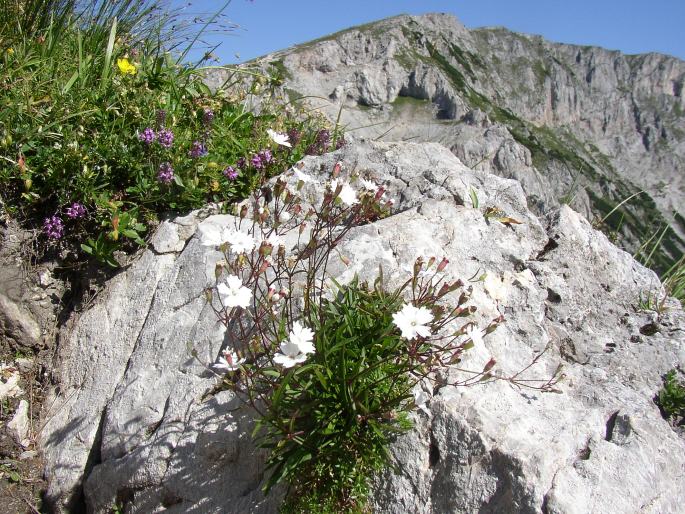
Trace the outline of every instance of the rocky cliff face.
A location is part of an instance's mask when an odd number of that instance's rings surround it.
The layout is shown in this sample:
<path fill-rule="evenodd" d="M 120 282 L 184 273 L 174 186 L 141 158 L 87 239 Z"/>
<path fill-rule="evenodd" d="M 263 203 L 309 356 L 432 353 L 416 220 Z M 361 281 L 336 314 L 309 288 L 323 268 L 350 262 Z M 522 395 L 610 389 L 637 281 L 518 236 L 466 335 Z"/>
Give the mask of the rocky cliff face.
<path fill-rule="evenodd" d="M 685 62 L 659 54 L 629 56 L 599 48 L 560 44 L 498 28 L 468 30 L 451 15 L 436 14 L 421 16 L 401 16 L 361 26 L 267 56 L 258 61 L 260 65 L 280 74 L 289 97 L 316 96 L 315 103 L 334 120 L 339 116 L 351 134 L 387 140 L 435 141 L 444 144 L 468 166 L 521 181 L 533 210 L 541 214 L 565 202 L 591 219 L 606 217 L 619 202 L 639 193 L 605 221 L 606 230 L 618 234 L 620 243 L 633 252 L 652 235 L 669 224 L 658 260 L 651 263 L 662 270 L 680 256 L 685 248 L 685 100 L 683 93 Z"/>
<path fill-rule="evenodd" d="M 685 502 L 685 442 L 662 417 L 653 400 L 665 371 L 685 363 L 685 316 L 675 300 L 667 300 L 662 316 L 635 309 L 640 294 L 662 290 L 656 276 L 610 242 L 566 205 L 541 220 L 529 210 L 520 183 L 468 168 L 445 148 L 435 144 L 357 143 L 325 156 L 305 158 L 303 171 L 316 179 L 303 191 L 320 196 L 336 162 L 341 162 L 343 176 L 354 170 L 384 186 L 396 200 L 396 209 L 385 219 L 353 229 L 339 247 L 351 264 L 339 262 L 328 270 L 342 284 L 355 274 L 371 282 L 380 264 L 390 287 L 406 280 L 417 255 L 448 257 L 450 279 L 472 280 L 478 324 L 503 314 L 507 321 L 467 355 L 462 367 L 478 370 L 493 357 L 498 361 L 497 371 L 511 376 L 542 354 L 521 379 L 546 381 L 562 363 L 564 376 L 559 395 L 518 388 L 504 382 L 435 390 L 426 410 L 414 413 L 415 430 L 397 440 L 392 450 L 396 468 L 378 477 L 374 486 L 375 513 L 545 512 L 550 513 L 624 512 L 676 513 Z M 277 513 L 282 490 L 263 497 L 264 455 L 251 444 L 252 413 L 201 363 L 210 364 L 230 342 L 204 292 L 214 284 L 215 265 L 223 254 L 200 243 L 199 232 L 206 225 L 225 226 L 233 222 L 232 216 L 196 212 L 163 223 L 146 251 L 127 269 L 109 282 L 100 297 L 62 329 L 57 367 L 59 382 L 53 390 L 41 440 L 49 483 L 48 498 L 58 511 L 111 512 L 115 504 L 122 512 Z M 498 209 L 521 223 L 509 226 L 487 216 L 488 209 Z M 474 278 L 485 272 L 501 280 L 497 293 Z M 477 192 L 479 208 L 471 202 L 470 191 Z"/>

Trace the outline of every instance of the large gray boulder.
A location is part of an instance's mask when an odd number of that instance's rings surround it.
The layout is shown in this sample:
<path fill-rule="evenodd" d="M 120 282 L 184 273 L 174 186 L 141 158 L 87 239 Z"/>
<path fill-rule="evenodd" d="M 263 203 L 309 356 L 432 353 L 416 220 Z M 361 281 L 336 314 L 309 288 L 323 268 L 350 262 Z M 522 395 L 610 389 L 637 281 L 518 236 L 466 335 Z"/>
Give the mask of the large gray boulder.
<path fill-rule="evenodd" d="M 343 175 L 353 169 L 385 186 L 396 201 L 391 217 L 353 229 L 339 250 L 352 261 L 348 267 L 339 261 L 330 272 L 344 282 L 356 274 L 372 280 L 381 263 L 391 288 L 405 279 L 417 255 L 448 257 L 450 276 L 466 280 L 486 273 L 500 282 L 473 282 L 477 321 L 484 323 L 503 313 L 507 321 L 468 354 L 461 367 L 478 370 L 493 356 L 499 373 L 508 376 L 524 368 L 548 348 L 520 378 L 544 382 L 562 363 L 564 378 L 555 394 L 520 388 L 503 381 L 466 388 L 443 387 L 435 391 L 426 411 L 415 412 L 415 429 L 395 442 L 392 453 L 397 466 L 375 478 L 373 501 L 376 512 L 398 513 L 497 512 L 677 512 L 685 502 L 685 443 L 663 418 L 653 400 L 665 371 L 685 362 L 685 315 L 674 300 L 661 315 L 635 310 L 639 295 L 662 290 L 656 276 L 613 245 L 577 213 L 565 206 L 542 221 L 529 210 L 520 183 L 467 168 L 448 149 L 436 144 L 360 143 L 323 156 L 305 158 L 303 171 L 320 180 L 306 187 L 318 193 L 336 161 L 342 162 Z M 215 264 L 222 254 L 199 243 L 197 226 L 232 223 L 231 215 L 198 213 L 165 222 L 147 251 L 109 283 L 93 304 L 63 330 L 58 362 L 60 382 L 52 396 L 47 424 L 42 433 L 50 500 L 59 511 L 86 507 L 93 512 L 108 512 L 114 504 L 126 512 L 277 512 L 283 490 L 264 496 L 261 491 L 265 455 L 251 444 L 252 413 L 230 392 L 217 389 L 218 379 L 202 365 L 214 362 L 227 338 L 204 294 L 214 283 Z M 507 225 L 483 215 L 487 207 L 497 208 L 522 224 Z M 469 193 L 475 190 L 480 206 L 474 209 Z"/>

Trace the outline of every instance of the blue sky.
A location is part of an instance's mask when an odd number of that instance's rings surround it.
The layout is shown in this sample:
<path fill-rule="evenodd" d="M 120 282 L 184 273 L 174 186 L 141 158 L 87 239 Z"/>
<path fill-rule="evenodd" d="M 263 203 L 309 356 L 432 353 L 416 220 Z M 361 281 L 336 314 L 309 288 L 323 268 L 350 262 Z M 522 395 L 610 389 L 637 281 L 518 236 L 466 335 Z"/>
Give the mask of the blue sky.
<path fill-rule="evenodd" d="M 600 46 L 632 54 L 656 51 L 685 59 L 685 0 L 479 0 L 461 1 L 431 0 L 349 0 L 330 2 L 310 0 L 232 0 L 225 11 L 227 19 L 240 26 L 229 34 L 213 35 L 211 40 L 223 43 L 216 52 L 222 63 L 240 62 L 363 23 L 402 13 L 419 14 L 430 12 L 450 12 L 469 28 L 485 26 L 503 26 L 516 31 L 541 35 L 553 41 Z M 221 0 L 171 0 L 174 5 L 184 7 L 189 14 L 213 12 L 225 3 Z"/>

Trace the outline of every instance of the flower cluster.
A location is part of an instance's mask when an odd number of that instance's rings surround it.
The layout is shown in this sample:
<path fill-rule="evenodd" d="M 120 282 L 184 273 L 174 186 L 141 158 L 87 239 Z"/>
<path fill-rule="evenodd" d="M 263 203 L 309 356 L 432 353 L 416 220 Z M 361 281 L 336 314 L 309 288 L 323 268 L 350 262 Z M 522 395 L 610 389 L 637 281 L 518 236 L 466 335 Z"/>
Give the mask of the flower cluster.
<path fill-rule="evenodd" d="M 161 146 L 166 149 L 170 149 L 173 146 L 174 136 L 173 132 L 170 130 L 165 128 L 160 130 L 157 134 L 157 140 L 160 145 Z"/>
<path fill-rule="evenodd" d="M 87 212 L 85 206 L 78 202 L 74 202 L 72 205 L 65 210 L 67 216 L 72 219 L 84 218 Z"/>
<path fill-rule="evenodd" d="M 139 136 L 140 141 L 147 145 L 151 145 L 155 140 L 156 135 L 153 129 L 149 127 L 147 127 L 141 133 L 140 132 L 138 138 Z"/>
<path fill-rule="evenodd" d="M 335 146 L 333 146 L 333 142 L 330 131 L 326 129 L 322 129 L 317 132 L 314 142 L 307 147 L 305 151 L 306 155 L 320 155 L 334 149 L 340 149 L 345 143 L 345 138 L 340 134 L 335 141 Z"/>
<path fill-rule="evenodd" d="M 254 193 L 251 198 L 236 205 L 232 227 L 208 220 L 199 226 L 200 244 L 220 250 L 224 257 L 216 266 L 217 286 L 207 296 L 219 319 L 231 333 L 232 349 L 223 351 L 212 368 L 219 373 L 239 372 L 222 382 L 259 413 L 260 444 L 271 450 L 269 464 L 274 469 L 266 488 L 281 480 L 289 480 L 297 493 L 327 483 L 321 476 L 334 477 L 333 484 L 353 483 L 358 477 L 339 476 L 345 472 L 332 448 L 348 444 L 363 463 L 371 455 L 384 455 L 390 440 L 378 434 L 393 433 L 408 428 L 407 413 L 417 408 L 429 413 L 430 394 L 418 387 L 426 380 L 440 380 L 442 384 L 467 385 L 502 377 L 491 371 L 496 362 L 491 358 L 482 370 L 462 374 L 445 372 L 460 361 L 464 352 L 478 344 L 503 321 L 501 315 L 482 328 L 468 319 L 476 310 L 469 305 L 473 287 L 447 277 L 448 258 L 416 259 L 411 277 L 395 291 L 385 291 L 381 275 L 372 288 L 355 278 L 345 286 L 329 279 L 326 273 L 333 255 L 347 266 L 351 263 L 336 247 L 353 227 L 382 217 L 392 205 L 382 184 L 344 172 L 341 163 L 336 163 L 321 198 L 319 181 L 298 166 Z M 344 485 L 342 490 L 318 491 L 316 495 L 350 497 Z M 290 460 L 309 448 L 322 449 L 305 460 Z M 352 429 L 355 441 L 348 439 Z"/>
<path fill-rule="evenodd" d="M 174 135 L 172 131 L 165 128 L 160 130 L 156 133 L 151 127 L 146 127 L 143 131 L 138 134 L 139 140 L 147 146 L 150 146 L 156 140 L 159 144 L 159 145 L 166 149 L 170 149 L 173 145 Z"/>
<path fill-rule="evenodd" d="M 64 225 L 62 219 L 56 215 L 54 215 L 45 219 L 43 225 L 43 230 L 46 235 L 50 239 L 56 240 L 61 239 L 64 234 Z"/>
<path fill-rule="evenodd" d="M 228 180 L 233 181 L 237 178 L 239 173 L 236 169 L 231 166 L 227 166 L 223 171 L 223 174 Z"/>
<path fill-rule="evenodd" d="M 206 126 L 210 126 L 214 120 L 215 114 L 213 110 L 208 108 L 205 108 L 203 112 L 203 124 Z"/>
<path fill-rule="evenodd" d="M 160 164 L 157 177 L 160 183 L 169 184 L 173 181 L 174 177 L 174 170 L 169 162 L 164 162 Z"/>
<path fill-rule="evenodd" d="M 208 152 L 206 144 L 202 141 L 194 141 L 189 152 L 189 157 L 196 159 L 206 156 Z"/>

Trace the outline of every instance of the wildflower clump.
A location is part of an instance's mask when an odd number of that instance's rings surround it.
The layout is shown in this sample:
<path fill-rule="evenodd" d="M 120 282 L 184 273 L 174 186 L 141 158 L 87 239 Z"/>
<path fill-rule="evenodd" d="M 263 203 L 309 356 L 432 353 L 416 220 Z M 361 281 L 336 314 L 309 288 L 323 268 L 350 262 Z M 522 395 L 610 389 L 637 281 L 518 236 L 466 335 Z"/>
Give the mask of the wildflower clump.
<path fill-rule="evenodd" d="M 500 316 L 481 327 L 471 319 L 477 308 L 469 305 L 473 288 L 447 276 L 447 258 L 418 258 L 405 281 L 388 288 L 381 269 L 373 284 L 355 279 L 342 285 L 326 274 L 333 260 L 351 264 L 337 246 L 353 227 L 384 218 L 393 206 L 383 186 L 354 175 L 344 177 L 338 163 L 323 186 L 297 166 L 254 194 L 249 200 L 236 205 L 234 222 L 226 227 L 207 222 L 200 226 L 200 243 L 224 253 L 216 269 L 217 285 L 207 292 L 218 318 L 231 333 L 231 342 L 209 366 L 224 375 L 224 384 L 257 413 L 256 442 L 269 451 L 266 491 L 279 482 L 289 487 L 282 512 L 362 512 L 366 505 L 371 475 L 388 464 L 388 447 L 394 437 L 412 427 L 411 413 L 418 408 L 424 410 L 430 398 L 419 386 L 426 380 L 441 384 L 466 385 L 502 377 L 493 374 L 494 359 L 481 370 L 453 376 L 445 371 L 459 363 L 465 351 L 479 343 L 504 320 Z M 553 381 L 540 388 L 551 389 Z"/>
<path fill-rule="evenodd" d="M 90 255 L 113 266 L 118 264 L 113 257 L 116 250 L 134 250 L 154 228 L 161 214 L 201 208 L 209 202 L 234 202 L 245 198 L 253 190 L 303 157 L 308 147 L 321 139 L 321 131 L 327 131 L 326 142 L 340 135 L 301 108 L 274 99 L 268 86 L 257 93 L 255 85 L 269 83 L 256 73 L 254 85 L 241 79 L 241 72 L 226 66 L 226 82 L 214 91 L 204 84 L 207 71 L 201 63 L 186 63 L 181 58 L 188 53 L 175 51 L 177 21 L 154 2 L 106 3 L 99 12 L 100 3 L 68 2 L 57 7 L 66 11 L 59 16 L 50 11 L 52 3 L 35 3 L 35 10 L 44 11 L 45 26 L 15 30 L 28 21 L 19 9 L 4 14 L 9 23 L 0 24 L 0 39 L 14 50 L 2 59 L 3 69 L 0 79 L 0 196 L 1 216 L 14 216 L 30 227 L 40 228 L 43 251 L 78 259 Z M 261 96 L 259 112 L 254 111 L 246 98 L 249 94 Z M 334 149 L 329 143 L 320 148 Z M 161 26 L 150 26 L 158 19 Z"/>
<path fill-rule="evenodd" d="M 672 420 L 677 424 L 684 424 L 685 420 L 685 380 L 679 377 L 678 369 L 672 369 L 664 376 L 663 385 L 657 396 L 656 401 L 666 417 Z"/>

